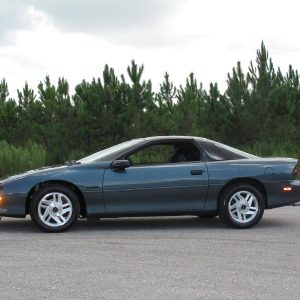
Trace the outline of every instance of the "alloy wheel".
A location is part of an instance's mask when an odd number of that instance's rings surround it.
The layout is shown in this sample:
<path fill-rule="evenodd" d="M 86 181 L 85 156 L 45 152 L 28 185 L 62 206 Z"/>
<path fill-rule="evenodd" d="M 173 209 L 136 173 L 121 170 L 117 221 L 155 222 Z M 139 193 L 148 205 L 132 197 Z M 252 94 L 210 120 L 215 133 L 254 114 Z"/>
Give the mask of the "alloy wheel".
<path fill-rule="evenodd" d="M 45 195 L 40 201 L 38 205 L 38 215 L 41 221 L 45 224 L 52 227 L 56 227 L 65 225 L 70 219 L 72 215 L 72 209 L 73 211 L 72 203 L 69 197 L 63 193 L 57 192 L 53 192 Z"/>
<path fill-rule="evenodd" d="M 231 197 L 228 204 L 228 208 L 231 218 L 235 221 L 239 223 L 247 223 L 251 221 L 255 218 L 258 213 L 259 209 L 259 206 L 258 201 L 255 195 L 249 191 L 239 191 L 234 194 Z"/>

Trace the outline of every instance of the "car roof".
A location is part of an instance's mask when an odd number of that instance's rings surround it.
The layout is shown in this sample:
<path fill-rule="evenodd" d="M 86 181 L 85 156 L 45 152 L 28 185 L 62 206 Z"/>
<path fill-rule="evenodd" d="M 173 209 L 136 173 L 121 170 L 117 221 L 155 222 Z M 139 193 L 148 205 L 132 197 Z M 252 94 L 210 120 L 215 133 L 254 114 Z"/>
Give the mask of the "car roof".
<path fill-rule="evenodd" d="M 149 141 L 156 140 L 166 140 L 187 139 L 195 139 L 198 137 L 190 136 L 181 136 L 174 135 L 170 136 L 158 136 L 146 137 L 143 139 Z"/>
<path fill-rule="evenodd" d="M 191 136 L 186 136 L 174 135 L 171 135 L 167 136 L 156 136 L 141 138 L 146 141 L 151 141 L 176 140 L 189 140 L 194 139 L 194 140 L 210 142 L 215 142 L 211 140 L 203 137 Z"/>

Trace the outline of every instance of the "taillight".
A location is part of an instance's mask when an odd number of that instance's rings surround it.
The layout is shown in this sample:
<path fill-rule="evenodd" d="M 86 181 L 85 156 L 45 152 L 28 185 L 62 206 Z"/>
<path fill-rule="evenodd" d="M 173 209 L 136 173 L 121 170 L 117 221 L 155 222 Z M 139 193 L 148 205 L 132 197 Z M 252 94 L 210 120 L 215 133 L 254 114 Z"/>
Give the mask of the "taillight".
<path fill-rule="evenodd" d="M 299 171 L 298 166 L 296 166 L 293 172 L 293 175 L 296 177 L 300 176 L 299 175 Z"/>

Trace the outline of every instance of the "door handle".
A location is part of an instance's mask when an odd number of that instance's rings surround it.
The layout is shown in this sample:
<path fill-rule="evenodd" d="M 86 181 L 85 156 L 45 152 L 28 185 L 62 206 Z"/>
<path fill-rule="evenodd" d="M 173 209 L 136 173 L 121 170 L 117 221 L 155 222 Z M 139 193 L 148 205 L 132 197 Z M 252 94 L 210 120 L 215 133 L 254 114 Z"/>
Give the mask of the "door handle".
<path fill-rule="evenodd" d="M 201 175 L 206 171 L 202 170 L 192 170 L 190 171 L 191 175 Z"/>

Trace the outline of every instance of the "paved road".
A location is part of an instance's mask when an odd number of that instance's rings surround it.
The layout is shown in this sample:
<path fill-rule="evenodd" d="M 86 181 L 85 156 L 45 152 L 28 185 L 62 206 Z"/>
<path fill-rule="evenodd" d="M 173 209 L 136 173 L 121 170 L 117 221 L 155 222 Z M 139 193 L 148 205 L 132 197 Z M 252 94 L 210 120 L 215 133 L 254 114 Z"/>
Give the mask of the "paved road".
<path fill-rule="evenodd" d="M 3 218 L 0 224 L 0 299 L 179 299 L 300 299 L 300 206 L 282 208 L 268 211 L 259 225 L 249 230 L 235 230 L 224 227 L 218 219 L 202 220 L 195 217 L 176 217 L 109 219 L 96 223 L 89 223 L 83 220 L 71 231 L 63 234 L 45 234 L 38 231 L 29 219 L 23 220 Z"/>

